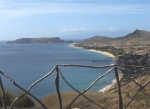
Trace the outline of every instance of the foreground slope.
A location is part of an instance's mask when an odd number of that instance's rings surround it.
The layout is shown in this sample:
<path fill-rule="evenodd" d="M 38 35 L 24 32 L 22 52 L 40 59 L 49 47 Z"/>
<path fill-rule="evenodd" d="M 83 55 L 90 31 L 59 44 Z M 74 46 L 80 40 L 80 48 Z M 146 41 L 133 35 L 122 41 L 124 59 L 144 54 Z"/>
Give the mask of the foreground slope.
<path fill-rule="evenodd" d="M 118 96 L 116 88 L 116 83 L 109 91 L 105 92 L 87 92 L 85 93 L 86 97 L 90 98 L 92 101 L 86 99 L 85 97 L 81 96 L 73 103 L 70 109 L 108 109 L 118 109 Z M 136 96 L 135 98 L 128 107 L 127 109 L 140 109 L 144 108 L 145 109 L 149 109 L 150 105 L 150 101 L 149 97 L 150 93 L 150 84 L 148 84 L 145 88 L 145 89 L 140 91 Z M 121 85 L 123 101 L 124 106 L 130 101 L 130 97 L 131 97 L 141 88 L 132 81 L 128 82 L 126 80 L 122 79 L 121 81 Z M 59 109 L 58 95 L 55 93 L 46 97 L 41 100 L 48 108 L 49 109 Z M 79 93 L 73 92 L 63 92 L 61 93 L 62 99 L 63 109 L 66 109 L 67 107 L 78 94 Z M 150 74 L 147 74 L 143 75 L 134 79 L 134 81 L 136 81 L 139 83 L 137 84 L 144 85 L 148 80 L 149 82 Z M 37 102 L 35 105 L 35 107 L 40 107 L 40 106 Z M 100 107 L 99 107 L 95 104 L 98 104 Z M 101 106 L 103 108 L 100 108 Z M 92 102 L 93 101 L 95 102 Z"/>

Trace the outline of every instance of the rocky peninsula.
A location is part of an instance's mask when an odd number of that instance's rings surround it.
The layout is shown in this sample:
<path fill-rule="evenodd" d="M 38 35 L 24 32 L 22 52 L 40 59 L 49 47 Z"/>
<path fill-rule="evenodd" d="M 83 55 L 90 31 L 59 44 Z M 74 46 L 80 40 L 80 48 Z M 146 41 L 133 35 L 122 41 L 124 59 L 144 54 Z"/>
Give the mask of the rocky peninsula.
<path fill-rule="evenodd" d="M 73 41 L 69 40 L 71 41 L 65 41 L 61 39 L 58 37 L 51 37 L 49 38 L 23 38 L 17 39 L 13 41 L 8 41 L 7 44 L 30 44 L 43 43 L 73 43 Z"/>

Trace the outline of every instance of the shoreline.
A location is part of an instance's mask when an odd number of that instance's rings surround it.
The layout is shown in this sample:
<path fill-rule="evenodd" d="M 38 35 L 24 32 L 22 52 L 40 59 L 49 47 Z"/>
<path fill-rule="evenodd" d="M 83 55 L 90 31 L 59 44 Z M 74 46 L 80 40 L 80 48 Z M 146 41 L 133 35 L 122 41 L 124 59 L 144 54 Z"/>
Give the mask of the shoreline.
<path fill-rule="evenodd" d="M 86 49 L 86 50 L 94 52 L 98 52 L 98 53 L 106 55 L 113 58 L 114 60 L 115 56 L 114 55 L 108 52 L 100 51 L 101 50 L 90 49 Z M 85 48 L 82 47 L 77 47 L 73 44 L 69 45 L 74 48 L 83 49 Z"/>
<path fill-rule="evenodd" d="M 114 58 L 116 57 L 112 54 L 111 53 L 98 50 L 93 49 L 89 49 L 89 51 L 98 52 L 98 53 L 106 55 L 110 57 Z"/>
<path fill-rule="evenodd" d="M 116 79 L 114 79 L 111 84 L 107 85 L 103 88 L 98 91 L 100 92 L 105 92 L 110 90 L 116 83 Z"/>
<path fill-rule="evenodd" d="M 112 83 L 107 85 L 102 88 L 103 89 L 98 90 L 98 92 L 104 92 L 109 91 L 112 87 L 113 89 L 113 87 L 116 83 L 116 79 L 115 79 L 111 81 L 113 82 Z M 86 49 L 87 50 L 93 52 L 95 52 L 106 55 L 113 58 L 114 60 L 115 58 L 116 57 L 112 54 L 111 53 L 98 50 L 92 49 Z M 73 44 L 69 45 L 74 48 L 80 49 L 84 49 L 83 47 L 77 47 Z M 123 75 L 121 73 L 119 76 L 119 79 L 121 79 Z"/>
<path fill-rule="evenodd" d="M 107 85 L 103 88 L 98 91 L 100 92 L 106 92 L 113 88 L 114 88 L 114 87 L 117 83 L 116 79 L 112 80 L 112 83 L 108 85 Z M 123 73 L 119 73 L 119 82 L 123 77 Z"/>

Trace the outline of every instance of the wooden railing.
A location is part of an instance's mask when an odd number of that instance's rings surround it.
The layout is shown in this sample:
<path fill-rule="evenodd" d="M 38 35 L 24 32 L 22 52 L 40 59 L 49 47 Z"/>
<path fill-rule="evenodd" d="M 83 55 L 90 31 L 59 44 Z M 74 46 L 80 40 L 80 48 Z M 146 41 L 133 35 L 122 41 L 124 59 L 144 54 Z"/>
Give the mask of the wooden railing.
<path fill-rule="evenodd" d="M 118 96 L 118 109 L 127 109 L 130 104 L 141 91 L 144 90 L 147 95 L 149 98 L 150 100 L 150 94 L 145 90 L 145 86 L 146 88 L 150 82 L 150 79 L 143 84 L 145 85 L 142 85 L 137 82 L 133 79 L 131 79 L 139 88 L 136 93 L 132 96 L 128 96 L 130 97 L 129 101 L 125 104 L 123 104 L 123 100 L 121 88 L 121 85 L 119 77 L 119 73 L 122 67 L 130 67 L 141 68 L 150 69 L 150 67 L 140 66 L 131 65 L 121 66 L 113 64 L 104 66 L 97 66 L 79 65 L 66 64 L 64 65 L 57 65 L 48 73 L 33 83 L 27 90 L 22 87 L 15 82 L 15 80 L 14 80 L 6 74 L 1 71 L 0 72 L 0 84 L 2 95 L 3 108 L 6 109 L 8 108 L 5 102 L 5 91 L 1 77 L 4 77 L 10 80 L 13 84 L 24 92 L 23 94 L 15 99 L 9 107 L 9 109 L 13 109 L 15 103 L 20 99 L 27 94 L 39 103 L 43 109 L 48 109 L 38 98 L 29 92 L 33 87 L 43 80 L 49 76 L 51 76 L 52 73 L 56 73 L 55 83 L 57 95 L 58 95 L 59 109 L 63 109 L 62 99 L 60 89 L 60 78 L 71 88 L 76 92 L 79 94 L 71 101 L 71 102 L 66 108 L 66 109 L 70 109 L 73 103 L 81 96 L 82 96 L 89 101 L 101 109 L 106 109 L 106 108 L 97 103 L 90 98 L 85 95 L 85 93 L 89 90 L 102 78 L 103 78 L 110 73 L 112 73 L 113 70 L 116 79 L 116 83 Z M 97 68 L 108 68 L 110 69 L 96 79 L 93 83 L 88 86 L 85 90 L 81 92 L 78 90 L 67 81 L 61 72 L 62 71 L 58 68 L 61 67 L 79 67 L 92 68 L 96 69 Z"/>

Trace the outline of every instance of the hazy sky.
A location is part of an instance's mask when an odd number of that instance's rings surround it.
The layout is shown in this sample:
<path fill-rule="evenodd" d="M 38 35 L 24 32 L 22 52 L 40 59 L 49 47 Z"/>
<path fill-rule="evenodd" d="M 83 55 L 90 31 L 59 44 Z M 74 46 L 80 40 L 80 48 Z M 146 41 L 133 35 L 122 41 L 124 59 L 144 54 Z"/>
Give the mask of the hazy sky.
<path fill-rule="evenodd" d="M 136 29 L 140 29 L 150 31 L 150 0 L 0 0 L 0 40 L 13 40 L 18 38 L 29 37 L 54 37 L 58 36 L 62 38 L 75 39 L 91 37 L 94 35 L 112 36 L 111 37 L 124 35 L 135 30 Z"/>

